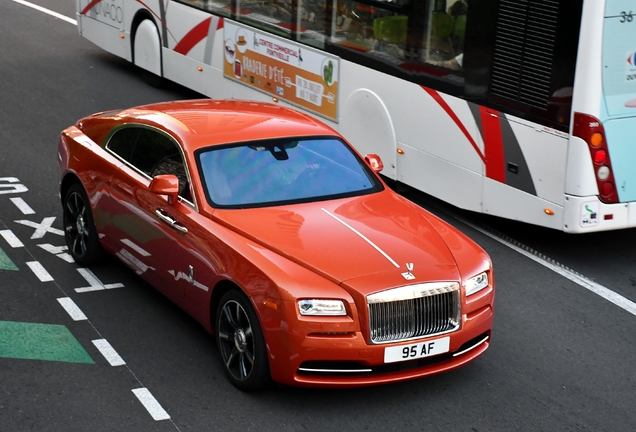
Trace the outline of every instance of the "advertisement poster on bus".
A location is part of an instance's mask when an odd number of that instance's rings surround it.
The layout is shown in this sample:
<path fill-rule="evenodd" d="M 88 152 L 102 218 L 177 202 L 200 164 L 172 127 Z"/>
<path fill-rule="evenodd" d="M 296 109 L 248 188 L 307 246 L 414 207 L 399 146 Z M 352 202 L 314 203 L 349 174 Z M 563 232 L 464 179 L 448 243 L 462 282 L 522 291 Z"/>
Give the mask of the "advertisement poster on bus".
<path fill-rule="evenodd" d="M 224 49 L 225 53 L 224 76 L 316 113 L 337 122 L 338 116 L 337 107 L 339 67 L 339 62 L 337 58 L 304 46 L 296 45 L 290 42 L 226 20 L 224 24 Z"/>

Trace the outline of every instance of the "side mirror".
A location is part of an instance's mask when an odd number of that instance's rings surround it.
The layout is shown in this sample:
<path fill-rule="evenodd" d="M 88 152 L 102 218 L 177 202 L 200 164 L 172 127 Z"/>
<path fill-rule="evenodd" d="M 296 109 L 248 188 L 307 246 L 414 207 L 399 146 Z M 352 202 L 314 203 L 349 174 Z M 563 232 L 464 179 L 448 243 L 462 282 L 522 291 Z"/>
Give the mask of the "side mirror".
<path fill-rule="evenodd" d="M 379 173 L 383 170 L 384 166 L 382 161 L 380 157 L 376 154 L 369 154 L 364 157 L 365 162 L 369 165 L 369 166 L 375 173 Z"/>
<path fill-rule="evenodd" d="M 164 174 L 155 176 L 150 183 L 149 189 L 152 193 L 160 195 L 167 195 L 169 204 L 174 205 L 177 201 L 178 196 L 179 192 L 179 181 L 176 175 L 169 174 Z"/>

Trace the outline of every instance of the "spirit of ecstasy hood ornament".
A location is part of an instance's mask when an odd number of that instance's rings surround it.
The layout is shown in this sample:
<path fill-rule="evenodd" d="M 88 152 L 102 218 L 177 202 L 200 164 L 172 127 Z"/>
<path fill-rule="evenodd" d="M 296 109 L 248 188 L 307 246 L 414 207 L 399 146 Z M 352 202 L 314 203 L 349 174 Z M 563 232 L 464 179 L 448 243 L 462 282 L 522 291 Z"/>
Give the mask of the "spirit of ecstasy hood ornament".
<path fill-rule="evenodd" d="M 412 271 L 414 267 L 413 263 L 406 263 L 407 272 L 402 273 L 402 276 L 407 280 L 411 280 L 415 279 L 415 275 L 414 275 L 410 272 Z"/>

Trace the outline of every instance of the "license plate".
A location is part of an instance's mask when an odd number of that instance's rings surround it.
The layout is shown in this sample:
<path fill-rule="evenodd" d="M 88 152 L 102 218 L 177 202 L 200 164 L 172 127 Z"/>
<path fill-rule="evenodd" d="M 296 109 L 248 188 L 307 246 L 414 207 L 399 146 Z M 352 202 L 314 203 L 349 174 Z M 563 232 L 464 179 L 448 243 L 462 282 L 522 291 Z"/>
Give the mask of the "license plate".
<path fill-rule="evenodd" d="M 450 337 L 445 337 L 439 339 L 407 345 L 391 347 L 386 347 L 384 353 L 384 362 L 389 363 L 405 361 L 432 356 L 445 353 L 449 351 L 450 343 Z"/>

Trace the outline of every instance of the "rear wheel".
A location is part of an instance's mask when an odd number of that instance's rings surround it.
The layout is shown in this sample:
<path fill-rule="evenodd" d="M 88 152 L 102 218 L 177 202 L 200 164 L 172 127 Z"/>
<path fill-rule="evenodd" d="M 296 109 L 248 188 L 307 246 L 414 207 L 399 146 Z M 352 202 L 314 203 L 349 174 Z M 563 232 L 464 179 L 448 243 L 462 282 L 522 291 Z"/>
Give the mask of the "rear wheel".
<path fill-rule="evenodd" d="M 265 388 L 270 382 L 270 375 L 266 348 L 261 327 L 255 312 L 246 296 L 238 290 L 233 289 L 223 295 L 216 312 L 216 338 L 220 356 L 227 376 L 234 386 L 245 391 L 253 391 Z"/>
<path fill-rule="evenodd" d="M 89 202 L 85 192 L 80 184 L 74 184 L 67 191 L 63 202 L 64 206 L 63 211 L 63 222 L 66 242 L 71 255 L 78 264 L 85 266 L 98 263 L 103 257 L 103 250 L 99 242 Z"/>

